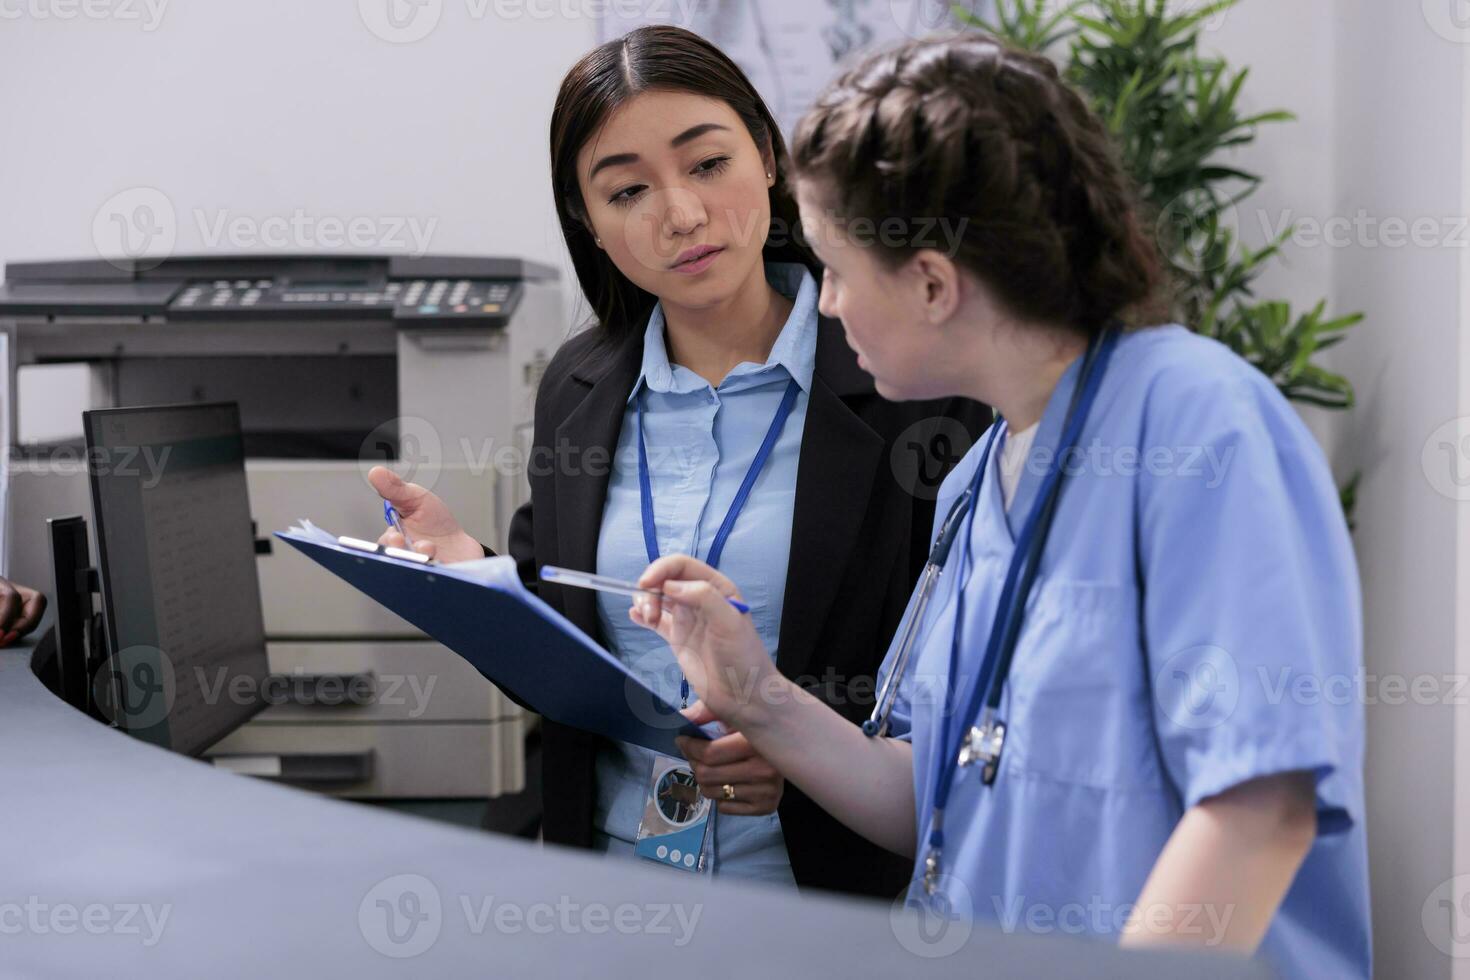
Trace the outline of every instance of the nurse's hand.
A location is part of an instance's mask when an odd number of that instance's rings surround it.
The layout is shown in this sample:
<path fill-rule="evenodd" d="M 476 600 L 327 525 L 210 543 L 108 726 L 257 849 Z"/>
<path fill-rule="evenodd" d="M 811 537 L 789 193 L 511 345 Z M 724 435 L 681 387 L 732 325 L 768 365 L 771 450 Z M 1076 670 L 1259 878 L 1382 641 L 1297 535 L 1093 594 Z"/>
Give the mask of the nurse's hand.
<path fill-rule="evenodd" d="M 464 530 L 443 501 L 423 486 L 404 481 L 387 467 L 379 465 L 372 468 L 366 478 L 382 498 L 392 504 L 399 515 L 403 527 L 413 539 L 413 550 L 437 559 L 443 564 L 484 558 L 484 551 L 480 544 Z M 379 544 L 401 548 L 408 547 L 402 534 L 390 526 L 378 539 Z"/>
<path fill-rule="evenodd" d="M 772 693 L 778 699 L 785 684 L 747 614 L 740 613 L 726 600 L 740 597 L 735 583 L 703 562 L 685 555 L 670 555 L 654 561 L 638 580 L 639 587 L 664 592 L 666 599 L 644 594 L 636 598 L 629 613 L 632 622 L 656 630 L 670 645 L 688 682 L 712 715 L 734 730 L 748 730 L 761 715 Z"/>
<path fill-rule="evenodd" d="M 0 578 L 0 647 L 6 646 L 30 632 L 37 626 L 44 613 L 47 603 L 45 595 L 31 588 Z"/>
<path fill-rule="evenodd" d="M 776 811 L 784 790 L 784 779 L 770 763 L 754 749 L 745 735 L 737 732 L 711 741 L 681 736 L 675 740 L 689 763 L 702 795 L 718 802 L 718 812 L 736 815 L 765 815 Z M 683 712 L 696 725 L 715 720 L 713 714 L 699 701 Z M 733 799 L 726 799 L 724 788 L 727 784 L 734 791 Z"/>

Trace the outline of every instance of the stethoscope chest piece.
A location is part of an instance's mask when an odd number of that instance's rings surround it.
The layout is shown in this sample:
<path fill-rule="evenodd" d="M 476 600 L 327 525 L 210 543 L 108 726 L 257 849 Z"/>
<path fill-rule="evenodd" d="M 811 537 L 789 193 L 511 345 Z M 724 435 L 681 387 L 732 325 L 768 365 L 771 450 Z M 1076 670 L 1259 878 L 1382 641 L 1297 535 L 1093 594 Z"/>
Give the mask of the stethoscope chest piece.
<path fill-rule="evenodd" d="M 1005 721 L 992 718 L 970 728 L 961 746 L 958 757 L 958 764 L 962 769 L 978 762 L 981 766 L 980 775 L 982 783 L 987 786 L 993 784 L 997 774 L 1006 731 Z"/>

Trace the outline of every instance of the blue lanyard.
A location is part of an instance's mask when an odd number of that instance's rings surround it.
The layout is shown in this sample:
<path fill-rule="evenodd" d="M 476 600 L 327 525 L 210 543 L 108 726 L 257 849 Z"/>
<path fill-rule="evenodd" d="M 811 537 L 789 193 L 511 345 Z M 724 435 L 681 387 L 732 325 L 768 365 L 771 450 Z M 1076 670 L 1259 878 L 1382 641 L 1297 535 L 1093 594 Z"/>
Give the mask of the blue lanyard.
<path fill-rule="evenodd" d="M 759 475 L 771 454 L 797 399 L 801 387 L 794 378 L 789 383 L 765 436 L 713 540 L 704 561 L 713 568 L 717 568 L 726 543 Z M 637 401 L 638 456 L 642 527 L 648 559 L 651 564 L 660 557 L 644 431 L 644 391 L 640 391 Z M 688 679 L 681 679 L 681 698 L 687 704 L 689 690 Z"/>
<path fill-rule="evenodd" d="M 1040 564 L 1062 484 L 1062 464 L 1077 444 L 1118 339 L 1118 329 L 1108 328 L 1090 345 L 1081 368 L 1077 391 L 1064 422 L 1057 452 L 1053 455 L 1034 502 L 1021 531 L 1006 576 L 977 681 L 960 716 L 964 723 L 957 739 L 953 734 L 958 667 L 961 658 L 965 598 L 974 516 L 980 504 L 980 489 L 988 466 L 995 432 L 987 444 L 969 490 L 970 505 L 956 586 L 956 613 L 949 663 L 949 684 L 935 761 L 935 790 L 924 876 L 925 891 L 933 895 L 937 886 L 943 842 L 943 815 L 958 768 L 982 761 L 981 781 L 989 786 L 997 775 L 1006 726 L 996 716 L 1019 637 L 1025 609 Z"/>

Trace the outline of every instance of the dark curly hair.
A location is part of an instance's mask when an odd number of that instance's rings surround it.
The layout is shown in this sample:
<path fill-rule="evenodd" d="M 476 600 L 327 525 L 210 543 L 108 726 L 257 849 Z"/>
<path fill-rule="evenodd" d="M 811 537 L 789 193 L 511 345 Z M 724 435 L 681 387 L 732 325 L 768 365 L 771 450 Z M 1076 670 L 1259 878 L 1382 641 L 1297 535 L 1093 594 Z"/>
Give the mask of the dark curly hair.
<path fill-rule="evenodd" d="M 1014 315 L 1092 332 L 1117 319 L 1135 323 L 1156 316 L 1163 271 L 1156 245 L 1144 228 L 1136 192 L 1103 124 L 1045 57 L 1011 49 L 987 34 L 967 32 L 919 39 L 871 55 L 833 81 L 798 125 L 791 149 L 796 176 L 807 181 L 838 219 L 948 219 L 962 226 L 954 259 L 988 286 Z M 893 268 L 922 247 L 903 240 L 876 244 L 878 258 Z"/>

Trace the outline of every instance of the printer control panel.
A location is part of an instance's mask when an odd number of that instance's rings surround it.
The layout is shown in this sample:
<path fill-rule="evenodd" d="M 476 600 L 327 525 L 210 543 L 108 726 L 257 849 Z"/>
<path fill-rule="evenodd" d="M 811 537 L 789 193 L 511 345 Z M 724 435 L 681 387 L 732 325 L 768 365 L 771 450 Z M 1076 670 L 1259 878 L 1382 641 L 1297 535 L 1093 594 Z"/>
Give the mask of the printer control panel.
<path fill-rule="evenodd" d="M 521 291 L 516 280 L 452 278 L 422 278 L 364 281 L 326 281 L 277 278 L 193 280 L 184 283 L 168 305 L 168 315 L 175 319 L 215 319 L 367 316 L 377 318 L 388 315 L 405 328 L 469 325 L 483 326 L 506 322 Z"/>
<path fill-rule="evenodd" d="M 510 300 L 514 283 L 506 281 L 462 279 L 415 279 L 407 282 L 397 312 L 399 319 L 433 319 L 437 320 L 460 318 L 477 319 L 486 316 L 498 316 Z"/>

